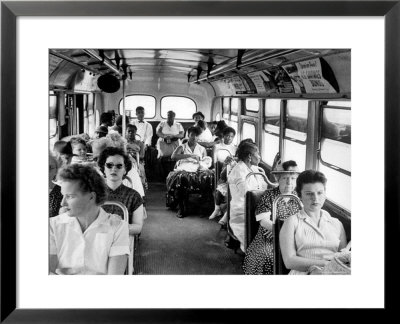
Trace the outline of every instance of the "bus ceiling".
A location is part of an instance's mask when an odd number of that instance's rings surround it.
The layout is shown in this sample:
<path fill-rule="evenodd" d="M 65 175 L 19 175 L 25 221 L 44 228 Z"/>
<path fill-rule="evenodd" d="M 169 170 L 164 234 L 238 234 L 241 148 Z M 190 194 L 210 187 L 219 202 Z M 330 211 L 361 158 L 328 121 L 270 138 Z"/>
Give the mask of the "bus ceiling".
<path fill-rule="evenodd" d="M 217 96 L 237 95 L 252 96 L 291 96 L 326 95 L 330 97 L 351 98 L 351 49 L 345 49 L 50 49 L 49 54 L 50 90 L 60 90 L 97 92 L 104 91 L 98 83 L 99 76 L 108 75 L 119 81 L 126 80 L 128 90 L 130 82 L 169 83 L 178 86 L 212 86 Z"/>

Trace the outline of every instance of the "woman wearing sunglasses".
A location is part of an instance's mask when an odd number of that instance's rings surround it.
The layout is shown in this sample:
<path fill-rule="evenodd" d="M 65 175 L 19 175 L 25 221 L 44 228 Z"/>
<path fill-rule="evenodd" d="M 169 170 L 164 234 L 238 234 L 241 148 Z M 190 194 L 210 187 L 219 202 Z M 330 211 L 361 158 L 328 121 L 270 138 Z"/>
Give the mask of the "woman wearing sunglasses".
<path fill-rule="evenodd" d="M 114 147 L 107 147 L 100 155 L 98 161 L 99 168 L 105 176 L 106 180 L 108 195 L 108 200 L 121 202 L 127 207 L 129 215 L 129 234 L 132 235 L 138 234 L 142 231 L 144 211 L 143 210 L 143 199 L 137 191 L 122 184 L 123 179 L 132 168 L 132 163 L 129 157 L 122 149 Z M 118 206 L 108 205 L 103 207 L 106 212 L 123 216 L 122 211 Z"/>

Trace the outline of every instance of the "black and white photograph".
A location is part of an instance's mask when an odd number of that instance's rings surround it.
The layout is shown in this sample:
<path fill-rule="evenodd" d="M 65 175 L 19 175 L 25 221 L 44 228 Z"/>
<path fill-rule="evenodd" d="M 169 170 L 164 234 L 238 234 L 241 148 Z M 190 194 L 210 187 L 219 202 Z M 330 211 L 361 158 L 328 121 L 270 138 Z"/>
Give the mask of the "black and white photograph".
<path fill-rule="evenodd" d="M 398 232 L 399 78 L 399 0 L 391 1 L 242 1 L 238 0 L 142 1 L 8 1 L 1 3 L 1 239 L 1 297 L 0 322 L 27 322 L 72 323 L 103 322 L 212 323 L 269 318 L 271 309 L 283 314 L 286 310 L 379 309 L 393 308 L 394 300 L 391 296 L 398 279 L 394 274 Z"/>
<path fill-rule="evenodd" d="M 68 49 L 52 48 L 49 54 L 49 273 L 60 275 L 208 275 L 351 275 L 351 49 L 345 49 L 110 49 Z"/>

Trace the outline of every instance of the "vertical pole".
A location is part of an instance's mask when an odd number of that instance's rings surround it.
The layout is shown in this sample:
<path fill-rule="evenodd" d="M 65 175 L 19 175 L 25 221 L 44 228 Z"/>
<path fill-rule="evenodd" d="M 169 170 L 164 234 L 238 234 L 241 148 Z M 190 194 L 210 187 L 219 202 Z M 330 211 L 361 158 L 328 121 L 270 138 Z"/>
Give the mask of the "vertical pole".
<path fill-rule="evenodd" d="M 126 81 L 124 77 L 122 84 L 123 105 L 123 109 L 122 116 L 123 116 L 122 123 L 122 136 L 125 137 L 126 129 L 126 120 L 125 115 L 126 117 L 125 110 L 125 83 Z"/>

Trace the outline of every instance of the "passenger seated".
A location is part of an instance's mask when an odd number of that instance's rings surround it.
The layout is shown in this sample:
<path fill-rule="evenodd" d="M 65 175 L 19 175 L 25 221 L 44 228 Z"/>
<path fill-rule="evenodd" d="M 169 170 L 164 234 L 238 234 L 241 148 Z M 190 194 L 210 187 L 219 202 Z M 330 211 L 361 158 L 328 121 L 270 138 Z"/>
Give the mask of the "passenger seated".
<path fill-rule="evenodd" d="M 220 163 L 220 168 L 217 170 L 221 170 L 233 161 L 233 158 L 236 153 L 237 148 L 232 142 L 236 134 L 235 130 L 230 127 L 226 127 L 223 132 L 223 142 L 215 145 L 213 151 L 213 155 L 216 163 Z M 219 182 L 215 192 L 215 207 L 214 211 L 209 218 L 210 220 L 215 218 L 224 213 L 221 209 L 221 204 L 226 203 L 227 189 L 226 178 Z"/>
<path fill-rule="evenodd" d="M 214 142 L 217 143 L 221 143 L 223 140 L 223 130 L 228 126 L 224 120 L 221 120 L 217 122 L 216 127 L 214 133 Z"/>
<path fill-rule="evenodd" d="M 76 163 L 80 163 L 88 161 L 87 160 L 87 149 L 85 140 L 80 137 L 73 137 L 70 139 L 70 143 L 72 148 L 72 153 L 73 155 L 70 164 Z"/>
<path fill-rule="evenodd" d="M 131 160 L 128 156 L 121 148 L 109 147 L 102 151 L 98 160 L 98 164 L 105 177 L 107 186 L 106 190 L 108 195 L 108 200 L 113 201 L 119 201 L 125 205 L 129 214 L 129 234 L 133 235 L 141 233 L 143 222 L 144 213 L 143 210 L 143 201 L 141 196 L 136 190 L 127 187 L 122 183 L 123 177 L 125 177 L 130 170 L 132 166 Z M 112 205 L 108 205 L 103 207 L 104 210 L 110 213 L 123 215 L 122 211 L 119 207 Z"/>
<path fill-rule="evenodd" d="M 213 136 L 207 126 L 206 122 L 203 120 L 199 120 L 196 125 L 197 126 L 201 128 L 202 132 L 199 137 L 198 139 L 198 143 L 203 146 L 207 148 L 212 148 L 215 144 L 213 137 Z"/>
<path fill-rule="evenodd" d="M 322 208 L 326 199 L 326 184 L 327 180 L 324 174 L 318 171 L 310 170 L 306 170 L 299 175 L 296 182 L 296 191 L 304 206 L 302 210 L 286 219 L 280 231 L 279 239 L 282 256 L 286 268 L 291 269 L 289 275 L 304 275 L 308 274 L 310 270 L 316 267 L 324 268 L 338 251 L 346 247 L 347 243 L 346 236 L 342 223 L 337 219 L 332 217 Z"/>
<path fill-rule="evenodd" d="M 169 174 L 167 178 L 167 190 L 175 189 L 175 196 L 179 207 L 177 215 L 178 219 L 184 217 L 186 212 L 186 207 L 190 186 L 194 186 L 204 190 L 207 186 L 207 184 L 202 188 L 199 187 L 200 183 L 207 183 L 208 182 L 209 192 L 212 192 L 213 172 L 207 169 L 211 166 L 211 158 L 207 156 L 206 149 L 197 143 L 198 137 L 201 132 L 201 128 L 192 126 L 188 130 L 188 142 L 177 147 L 173 153 L 171 158 L 177 162 L 175 170 Z M 188 171 L 191 173 L 199 171 L 197 175 L 193 176 L 187 176 Z M 179 180 L 179 185 L 175 187 L 176 183 L 176 180 Z"/>
<path fill-rule="evenodd" d="M 275 171 L 271 171 L 276 175 L 279 185 L 277 188 L 267 190 L 260 199 L 255 212 L 256 220 L 260 222 L 260 226 L 256 235 L 246 251 L 243 267 L 245 274 L 254 275 L 259 275 L 263 274 L 272 275 L 274 267 L 273 235 L 272 228 L 272 206 L 275 199 L 282 194 L 292 194 L 297 195 L 295 191 L 296 179 L 299 173 L 296 162 L 291 160 L 278 165 Z M 301 208 L 298 202 L 290 198 L 286 198 L 277 205 L 276 218 L 284 219 L 298 212 Z"/>
<path fill-rule="evenodd" d="M 237 157 L 236 155 L 232 158 L 231 156 L 227 156 L 224 161 L 223 167 L 218 179 L 217 187 L 215 191 L 214 197 L 215 205 L 215 209 L 213 213 L 208 219 L 213 219 L 219 215 L 217 214 L 223 214 L 223 216 L 218 223 L 223 227 L 225 227 L 227 223 L 228 217 L 226 208 L 228 200 L 228 194 L 227 171 L 227 167 L 229 164 L 230 170 L 237 164 Z M 242 140 L 239 144 L 238 149 L 245 143 L 251 143 L 256 144 L 249 138 Z M 229 127 L 227 127 L 227 133 L 233 134 Z M 225 153 L 223 150 L 221 153 Z M 217 215 L 214 214 L 216 211 Z M 216 155 L 220 156 L 219 154 Z"/>
<path fill-rule="evenodd" d="M 108 128 L 105 126 L 100 126 L 96 128 L 94 136 L 94 139 L 105 137 L 108 133 Z"/>
<path fill-rule="evenodd" d="M 145 171 L 144 166 L 144 161 L 145 147 L 143 142 L 136 139 L 137 126 L 129 124 L 126 128 L 126 136 L 127 144 L 126 149 L 127 147 L 127 153 L 133 158 L 134 158 L 137 164 L 139 172 L 143 187 L 147 189 L 147 183 Z M 137 155 L 139 156 L 139 160 L 137 160 Z"/>
<path fill-rule="evenodd" d="M 247 190 L 263 190 L 267 189 L 267 184 L 261 176 L 252 176 L 247 181 L 245 180 L 247 175 L 252 172 L 260 172 L 257 166 L 261 159 L 258 148 L 255 144 L 249 143 L 245 143 L 238 148 L 237 153 L 238 159 L 239 161 L 228 176 L 228 183 L 232 198 L 230 204 L 230 217 L 229 224 L 234 234 L 240 242 L 240 249 L 244 252 L 245 215 L 244 210 L 245 194 Z"/>
<path fill-rule="evenodd" d="M 50 274 L 69 275 L 92 275 L 97 274 L 122 275 L 126 268 L 128 256 L 130 252 L 129 245 L 128 224 L 121 220 L 119 216 L 106 213 L 100 206 L 106 199 L 106 185 L 103 178 L 90 166 L 79 164 L 73 164 L 60 169 L 58 177 L 63 197 L 62 205 L 66 208 L 66 212 L 50 219 L 50 229 L 49 268 Z"/>
<path fill-rule="evenodd" d="M 60 168 L 69 164 L 72 156 L 72 150 L 70 142 L 62 141 L 58 141 L 54 143 L 53 151 L 53 155 L 55 157 L 57 164 L 56 175 Z M 57 181 L 57 177 L 55 176 L 51 179 L 52 183 L 51 189 L 49 195 L 49 217 L 53 217 L 59 215 L 62 201 L 63 197 L 61 193 L 61 187 L 58 185 L 54 185 Z"/>

